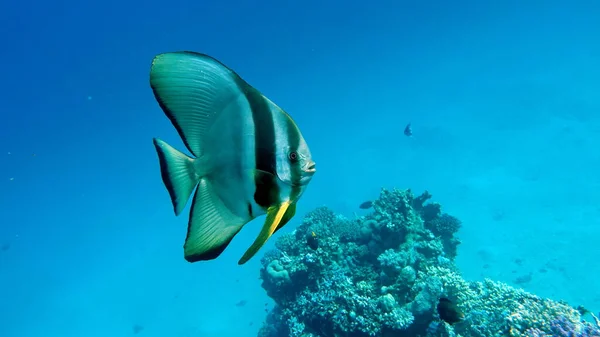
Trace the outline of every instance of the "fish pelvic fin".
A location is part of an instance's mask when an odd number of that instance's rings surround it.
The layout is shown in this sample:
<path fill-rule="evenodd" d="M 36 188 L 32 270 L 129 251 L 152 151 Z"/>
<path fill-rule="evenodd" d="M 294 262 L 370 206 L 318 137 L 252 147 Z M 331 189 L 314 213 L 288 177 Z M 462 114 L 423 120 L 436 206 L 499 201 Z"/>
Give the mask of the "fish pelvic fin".
<path fill-rule="evenodd" d="M 217 258 L 226 248 L 234 237 L 241 229 L 251 219 L 247 217 L 240 217 L 231 212 L 219 197 L 215 188 L 208 178 L 201 178 L 195 193 L 190 214 L 186 239 L 184 245 L 184 257 L 189 262 L 195 262 L 203 260 L 211 260 Z"/>
<path fill-rule="evenodd" d="M 194 189 L 198 183 L 199 179 L 194 169 L 194 159 L 179 151 L 160 139 L 154 137 L 153 142 L 157 152 L 160 164 L 161 174 L 163 182 L 169 192 L 174 209 L 175 214 L 178 215 L 183 211 Z"/>
<path fill-rule="evenodd" d="M 254 256 L 272 235 L 277 229 L 281 228 L 280 225 L 284 219 L 288 222 L 291 216 L 287 217 L 285 216 L 291 204 L 288 200 L 280 204 L 269 207 L 267 211 L 267 217 L 260 233 L 253 243 L 238 262 L 239 265 L 244 264 Z M 294 208 L 293 207 L 295 213 L 295 206 Z"/>
<path fill-rule="evenodd" d="M 296 212 L 296 203 L 292 203 L 288 208 L 274 232 L 274 233 L 278 231 L 278 230 L 282 228 L 292 219 Z"/>

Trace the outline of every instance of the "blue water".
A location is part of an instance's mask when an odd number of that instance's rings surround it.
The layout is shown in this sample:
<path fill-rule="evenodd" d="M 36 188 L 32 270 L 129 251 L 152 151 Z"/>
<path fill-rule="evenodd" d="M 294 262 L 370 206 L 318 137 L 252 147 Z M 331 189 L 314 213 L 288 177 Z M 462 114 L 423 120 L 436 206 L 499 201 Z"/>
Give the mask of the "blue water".
<path fill-rule="evenodd" d="M 319 170 L 299 204 L 297 216 L 281 233 L 292 231 L 307 211 L 324 204 L 345 215 L 361 214 L 359 203 L 377 197 L 381 187 L 411 188 L 418 194 L 427 188 L 446 210 L 462 220 L 458 264 L 467 279 L 493 278 L 544 296 L 600 311 L 599 265 L 600 202 L 600 4 L 596 1 L 270 1 L 73 1 L 47 2 L 39 1 L 5 1 L 0 4 L 1 65 L 0 96 L 0 244 L 6 248 L 0 252 L 0 337 L 78 337 L 133 336 L 132 325 L 144 326 L 141 337 L 254 337 L 265 317 L 265 303 L 272 306 L 259 281 L 260 255 L 241 267 L 236 263 L 262 226 L 262 217 L 246 226 L 218 260 L 189 264 L 183 258 L 182 245 L 186 230 L 186 216 L 175 217 L 160 175 L 151 137 L 158 137 L 183 150 L 181 140 L 156 103 L 148 82 L 149 63 L 157 53 L 191 49 L 220 59 L 293 116 L 308 141 Z M 414 137 L 405 137 L 401 131 L 411 121 Z M 530 274 L 528 282 L 514 283 Z"/>

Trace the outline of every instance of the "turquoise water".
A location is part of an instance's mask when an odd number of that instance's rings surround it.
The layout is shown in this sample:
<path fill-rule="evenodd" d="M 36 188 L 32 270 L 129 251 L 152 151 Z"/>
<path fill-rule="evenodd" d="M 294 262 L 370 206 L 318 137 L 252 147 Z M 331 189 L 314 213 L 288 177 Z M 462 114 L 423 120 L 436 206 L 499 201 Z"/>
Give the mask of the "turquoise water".
<path fill-rule="evenodd" d="M 211 1 L 127 2 L 110 0 L 101 2 L 4 2 L 0 5 L 1 63 L 0 187 L 0 337 L 61 337 L 132 336 L 136 325 L 144 328 L 136 335 L 151 337 L 255 337 L 272 303 L 259 281 L 260 258 L 280 235 L 294 231 L 306 212 L 324 204 L 347 217 L 366 214 L 358 205 L 378 197 L 381 187 L 429 191 L 446 210 L 463 221 L 456 263 L 467 280 L 494 279 L 549 298 L 600 311 L 599 265 L 600 209 L 600 135 L 600 4 L 595 1 L 461 1 L 457 2 L 337 1 Z M 154 99 L 147 79 L 151 60 L 158 53 L 190 49 L 217 57 L 293 116 L 308 142 L 319 169 L 298 205 L 297 216 L 271 239 L 255 259 L 240 267 L 236 262 L 259 232 L 263 217 L 247 225 L 218 260 L 189 264 L 183 259 L 181 246 L 186 232 L 186 216 L 175 217 L 161 177 L 151 137 L 160 137 L 181 150 L 182 142 Z M 413 137 L 403 136 L 404 127 L 411 122 Z"/>

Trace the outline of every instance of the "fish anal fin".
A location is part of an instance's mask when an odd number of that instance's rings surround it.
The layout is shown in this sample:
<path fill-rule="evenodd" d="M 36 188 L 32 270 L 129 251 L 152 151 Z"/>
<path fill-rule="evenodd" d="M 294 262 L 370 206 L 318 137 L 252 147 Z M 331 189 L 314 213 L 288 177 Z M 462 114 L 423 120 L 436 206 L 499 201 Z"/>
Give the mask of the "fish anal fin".
<path fill-rule="evenodd" d="M 292 219 L 296 212 L 296 203 L 292 203 L 288 208 L 279 224 L 275 230 L 274 233 L 278 231 L 278 230 L 282 228 Z"/>
<path fill-rule="evenodd" d="M 234 214 L 226 207 L 219 197 L 209 180 L 205 179 L 201 179 L 195 194 L 190 215 L 187 235 L 184 246 L 185 259 L 189 262 L 195 262 L 203 260 L 211 260 L 217 258 L 226 248 L 235 236 L 250 219 L 241 217 Z"/>
<path fill-rule="evenodd" d="M 271 236 L 275 231 L 281 222 L 285 215 L 290 205 L 290 202 L 283 202 L 283 203 L 269 207 L 267 213 L 267 217 L 264 224 L 262 229 L 258 236 L 253 243 L 244 254 L 238 262 L 239 266 L 245 263 L 253 257 L 260 249 Z"/>

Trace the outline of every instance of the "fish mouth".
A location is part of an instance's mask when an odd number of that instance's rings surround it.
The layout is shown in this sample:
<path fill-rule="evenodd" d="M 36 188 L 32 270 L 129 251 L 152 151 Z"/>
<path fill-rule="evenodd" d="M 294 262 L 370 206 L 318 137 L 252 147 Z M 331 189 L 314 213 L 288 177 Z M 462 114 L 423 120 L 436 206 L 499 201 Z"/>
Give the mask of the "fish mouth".
<path fill-rule="evenodd" d="M 308 175 L 313 175 L 316 171 L 316 163 L 311 161 L 312 162 L 307 163 L 303 169 L 303 172 Z"/>

